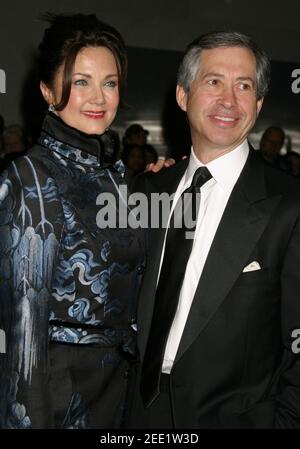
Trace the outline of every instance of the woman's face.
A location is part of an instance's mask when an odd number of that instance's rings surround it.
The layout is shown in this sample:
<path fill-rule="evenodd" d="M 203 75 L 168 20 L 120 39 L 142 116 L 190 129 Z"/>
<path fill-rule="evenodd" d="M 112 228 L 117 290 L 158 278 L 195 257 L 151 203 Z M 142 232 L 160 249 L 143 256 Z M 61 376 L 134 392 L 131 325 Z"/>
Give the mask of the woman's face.
<path fill-rule="evenodd" d="M 70 97 L 67 106 L 61 111 L 55 112 L 66 124 L 78 130 L 88 134 L 103 134 L 111 124 L 115 117 L 119 102 L 119 98 L 118 75 L 116 61 L 111 51 L 104 47 L 86 47 L 81 49 L 76 58 L 73 70 Z M 64 66 L 61 66 L 56 75 L 53 90 L 41 82 L 41 90 L 44 97 L 48 104 L 58 104 L 61 99 L 63 72 Z"/>

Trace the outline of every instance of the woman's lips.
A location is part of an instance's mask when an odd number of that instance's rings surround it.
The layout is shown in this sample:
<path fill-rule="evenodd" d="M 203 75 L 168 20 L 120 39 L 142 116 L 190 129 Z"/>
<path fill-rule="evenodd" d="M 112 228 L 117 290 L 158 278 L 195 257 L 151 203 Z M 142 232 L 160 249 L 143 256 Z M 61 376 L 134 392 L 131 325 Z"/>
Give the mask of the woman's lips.
<path fill-rule="evenodd" d="M 83 111 L 82 114 L 89 118 L 97 120 L 103 119 L 104 115 L 105 115 L 105 111 L 101 111 L 97 112 L 93 111 Z"/>

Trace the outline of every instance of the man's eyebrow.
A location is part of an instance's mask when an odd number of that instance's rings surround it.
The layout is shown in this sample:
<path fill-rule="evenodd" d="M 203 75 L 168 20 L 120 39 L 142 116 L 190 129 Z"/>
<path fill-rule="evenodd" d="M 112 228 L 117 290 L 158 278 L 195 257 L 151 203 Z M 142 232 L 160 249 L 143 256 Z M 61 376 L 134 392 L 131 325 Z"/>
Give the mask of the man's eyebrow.
<path fill-rule="evenodd" d="M 205 74 L 202 77 L 202 79 L 210 78 L 211 77 L 223 78 L 226 76 L 220 73 L 214 72 L 210 72 Z M 255 81 L 252 77 L 248 76 L 241 76 L 236 79 L 239 81 L 249 81 L 254 85 L 255 85 Z"/>
<path fill-rule="evenodd" d="M 210 77 L 214 77 L 225 78 L 223 77 L 225 76 L 220 73 L 214 72 L 210 72 L 205 74 L 202 76 L 202 80 L 203 79 Z"/>
<path fill-rule="evenodd" d="M 255 85 L 255 81 L 252 77 L 244 76 L 240 76 L 242 77 L 238 77 L 237 80 L 240 81 L 249 81 L 254 85 Z"/>

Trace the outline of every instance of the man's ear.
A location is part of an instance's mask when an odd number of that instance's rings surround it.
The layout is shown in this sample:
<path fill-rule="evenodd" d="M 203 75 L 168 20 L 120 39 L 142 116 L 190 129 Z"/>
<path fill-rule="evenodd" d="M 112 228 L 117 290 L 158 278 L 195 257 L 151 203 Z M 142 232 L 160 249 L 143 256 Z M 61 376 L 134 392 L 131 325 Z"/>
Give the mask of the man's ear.
<path fill-rule="evenodd" d="M 40 83 L 40 89 L 44 99 L 48 104 L 49 105 L 55 103 L 54 98 L 54 96 L 51 89 L 42 81 Z"/>
<path fill-rule="evenodd" d="M 187 108 L 187 95 L 189 95 L 185 91 L 182 86 L 177 85 L 176 92 L 176 99 L 179 106 L 182 110 L 186 112 Z"/>
<path fill-rule="evenodd" d="M 260 98 L 262 99 L 257 100 L 257 116 L 258 116 L 260 112 L 264 101 L 264 97 Z"/>

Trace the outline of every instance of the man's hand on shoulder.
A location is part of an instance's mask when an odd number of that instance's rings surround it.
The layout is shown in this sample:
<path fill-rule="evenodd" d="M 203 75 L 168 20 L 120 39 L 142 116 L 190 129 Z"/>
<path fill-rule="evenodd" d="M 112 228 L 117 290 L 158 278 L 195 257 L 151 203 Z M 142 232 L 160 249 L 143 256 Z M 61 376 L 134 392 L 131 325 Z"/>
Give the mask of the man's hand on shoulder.
<path fill-rule="evenodd" d="M 146 172 L 152 172 L 156 173 L 160 171 L 164 168 L 168 168 L 172 166 L 177 163 L 176 162 L 175 159 L 171 158 L 166 159 L 164 158 L 159 158 L 156 163 L 152 163 L 147 165 L 145 171 Z M 187 156 L 183 156 L 182 160 L 187 158 Z"/>

